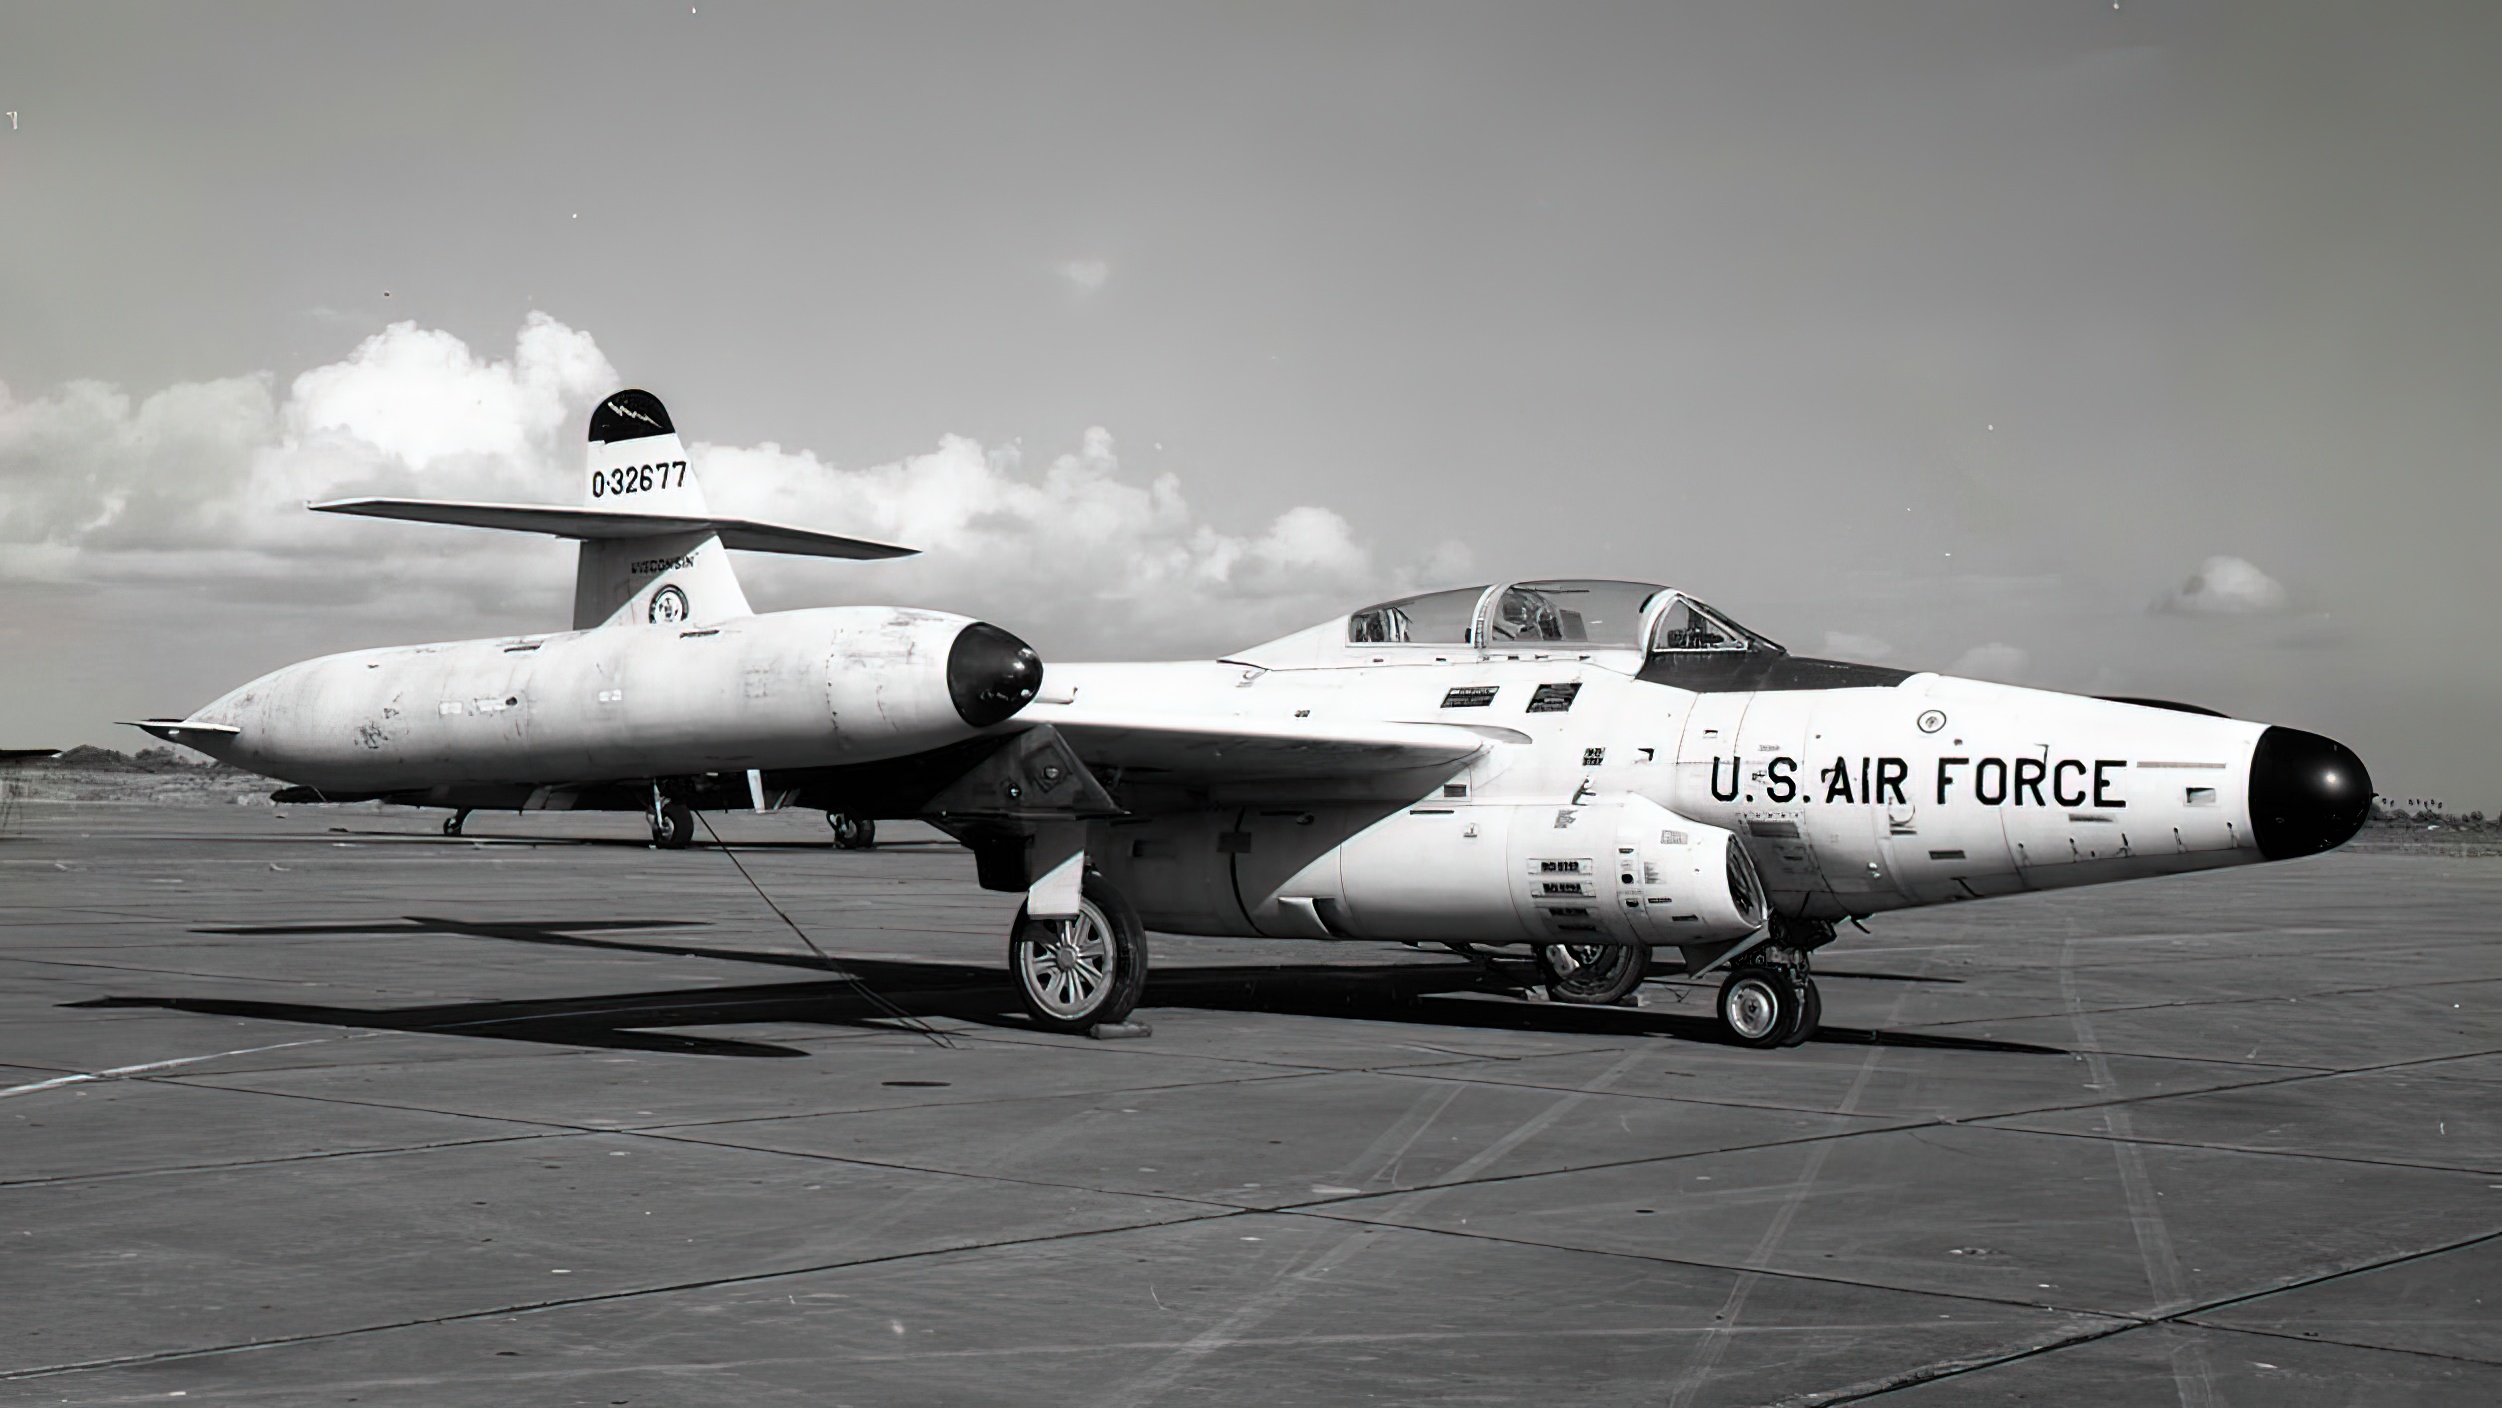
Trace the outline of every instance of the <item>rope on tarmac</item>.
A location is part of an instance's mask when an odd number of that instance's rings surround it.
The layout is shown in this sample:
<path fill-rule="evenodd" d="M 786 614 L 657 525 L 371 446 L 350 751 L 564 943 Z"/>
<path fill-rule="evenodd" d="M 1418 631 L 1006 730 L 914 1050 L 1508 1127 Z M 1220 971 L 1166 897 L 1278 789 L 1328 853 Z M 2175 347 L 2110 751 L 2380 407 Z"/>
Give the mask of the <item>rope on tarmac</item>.
<path fill-rule="evenodd" d="M 693 814 L 716 846 L 731 862 L 758 897 L 818 959 L 828 970 L 851 984 L 872 1006 L 943 1048 L 955 1049 L 956 1044 L 949 1036 L 880 995 L 862 978 L 836 963 L 761 886 L 740 859 L 735 850 L 724 841 L 701 810 Z"/>

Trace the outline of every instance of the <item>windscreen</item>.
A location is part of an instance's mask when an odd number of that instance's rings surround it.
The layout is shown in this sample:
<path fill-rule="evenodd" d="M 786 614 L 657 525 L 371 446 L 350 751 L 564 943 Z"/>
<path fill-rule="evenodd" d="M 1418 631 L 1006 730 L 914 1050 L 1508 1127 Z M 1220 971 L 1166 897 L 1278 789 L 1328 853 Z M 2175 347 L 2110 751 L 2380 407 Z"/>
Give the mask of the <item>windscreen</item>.
<path fill-rule="evenodd" d="M 1655 652 L 1745 652 L 1753 650 L 1781 653 L 1780 646 L 1735 624 L 1713 609 L 1679 595 L 1659 616 L 1652 628 L 1649 649 Z"/>

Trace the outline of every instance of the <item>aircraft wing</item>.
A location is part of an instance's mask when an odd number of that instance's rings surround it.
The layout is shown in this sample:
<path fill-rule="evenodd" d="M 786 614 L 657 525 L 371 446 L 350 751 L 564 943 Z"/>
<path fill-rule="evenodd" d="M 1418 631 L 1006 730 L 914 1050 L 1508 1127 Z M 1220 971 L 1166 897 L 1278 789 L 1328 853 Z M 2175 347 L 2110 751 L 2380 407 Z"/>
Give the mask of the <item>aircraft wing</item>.
<path fill-rule="evenodd" d="M 647 513 L 588 506 L 559 506 L 394 498 L 360 498 L 309 504 L 313 511 L 447 525 L 542 533 L 558 537 L 589 540 L 630 539 L 709 530 L 717 532 L 725 548 L 848 559 L 888 559 L 915 554 L 915 549 L 772 523 L 709 515 L 701 517 Z"/>
<path fill-rule="evenodd" d="M 1053 725 L 1092 769 L 1155 775 L 1159 781 L 1216 784 L 1307 778 L 1342 779 L 1456 764 L 1484 750 L 1489 740 L 1473 731 L 1449 725 L 1365 721 L 1266 719 L 1238 716 L 1080 711 L 1037 705 L 1026 709 L 1020 717 Z"/>

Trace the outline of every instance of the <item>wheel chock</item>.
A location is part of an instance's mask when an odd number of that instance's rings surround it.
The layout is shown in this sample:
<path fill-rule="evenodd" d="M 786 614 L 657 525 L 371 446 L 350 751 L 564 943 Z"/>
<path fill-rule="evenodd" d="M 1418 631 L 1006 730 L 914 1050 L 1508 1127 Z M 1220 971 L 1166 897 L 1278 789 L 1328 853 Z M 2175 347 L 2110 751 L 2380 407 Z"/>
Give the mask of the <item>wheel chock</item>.
<path fill-rule="evenodd" d="M 1111 1040 L 1145 1038 L 1153 1036 L 1151 1025 L 1139 1022 L 1124 1022 L 1120 1023 L 1099 1023 L 1089 1028 L 1088 1035 L 1097 1040 Z"/>

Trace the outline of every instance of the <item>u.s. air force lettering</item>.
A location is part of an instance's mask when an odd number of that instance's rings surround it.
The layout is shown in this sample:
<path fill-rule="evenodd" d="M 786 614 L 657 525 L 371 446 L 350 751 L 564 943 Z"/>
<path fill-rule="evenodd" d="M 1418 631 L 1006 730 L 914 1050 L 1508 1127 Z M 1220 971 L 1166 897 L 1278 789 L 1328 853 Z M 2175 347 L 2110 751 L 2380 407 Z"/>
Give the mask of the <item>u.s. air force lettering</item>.
<path fill-rule="evenodd" d="M 1929 801 L 1938 807 L 1965 801 L 1986 807 L 2010 806 L 2124 808 L 2128 803 L 2114 793 L 2117 771 L 2129 767 L 2127 760 L 2066 758 L 1941 756 L 1935 759 Z M 1711 797 L 1721 802 L 1760 800 L 1775 804 L 1912 804 L 1913 762 L 1899 756 L 1837 756 L 1807 781 L 1800 775 L 1801 760 L 1778 754 L 1750 775 L 1741 756 L 1716 755 L 1711 758 Z M 1749 779 L 1760 786 L 1760 793 L 1744 790 Z"/>

